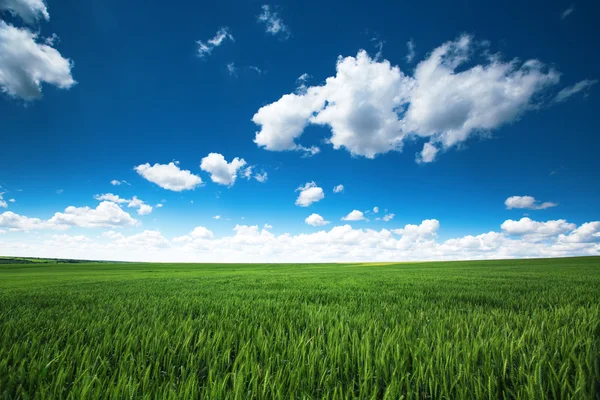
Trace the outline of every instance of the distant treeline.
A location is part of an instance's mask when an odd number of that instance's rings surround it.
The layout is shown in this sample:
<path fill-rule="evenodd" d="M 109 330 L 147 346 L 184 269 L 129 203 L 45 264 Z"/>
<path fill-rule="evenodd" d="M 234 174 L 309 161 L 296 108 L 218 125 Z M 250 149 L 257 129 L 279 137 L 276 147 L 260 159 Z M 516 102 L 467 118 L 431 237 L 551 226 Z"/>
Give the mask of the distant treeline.
<path fill-rule="evenodd" d="M 32 264 L 49 263 L 53 264 L 58 263 L 80 263 L 101 262 L 105 261 L 96 261 L 73 259 L 64 259 L 46 258 L 24 257 L 8 257 L 0 256 L 0 264 Z"/>

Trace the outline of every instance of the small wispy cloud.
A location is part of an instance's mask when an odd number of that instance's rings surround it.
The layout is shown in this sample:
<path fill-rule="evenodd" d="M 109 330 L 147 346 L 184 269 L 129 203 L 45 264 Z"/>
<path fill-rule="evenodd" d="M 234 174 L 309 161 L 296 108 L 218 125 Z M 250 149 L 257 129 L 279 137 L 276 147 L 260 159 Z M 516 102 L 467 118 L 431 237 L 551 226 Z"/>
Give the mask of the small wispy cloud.
<path fill-rule="evenodd" d="M 415 52 L 415 45 L 413 39 L 411 39 L 407 42 L 407 46 L 408 52 L 406 56 L 406 59 L 408 63 L 411 63 L 414 59 L 416 53 Z"/>
<path fill-rule="evenodd" d="M 230 33 L 228 27 L 221 27 L 217 32 L 214 37 L 205 41 L 197 40 L 198 50 L 198 56 L 202 58 L 207 56 L 211 54 L 214 48 L 221 46 L 226 40 L 235 41 L 234 37 Z"/>
<path fill-rule="evenodd" d="M 572 14 L 576 6 L 572 5 L 570 7 L 565 10 L 561 13 L 561 19 L 565 19 L 566 18 L 571 14 Z"/>
<path fill-rule="evenodd" d="M 586 79 L 579 82 L 573 85 L 567 87 L 561 90 L 556 96 L 554 100 L 557 102 L 562 102 L 566 100 L 570 97 L 580 92 L 584 92 L 584 96 L 586 96 L 589 89 L 594 85 L 598 83 L 598 80 L 590 80 Z"/>
<path fill-rule="evenodd" d="M 286 39 L 290 37 L 290 31 L 288 26 L 284 24 L 283 20 L 280 17 L 277 12 L 271 10 L 270 5 L 263 5 L 261 14 L 258 17 L 258 21 L 265 24 L 266 32 L 274 36 L 279 35 L 281 38 Z"/>
<path fill-rule="evenodd" d="M 234 62 L 232 62 L 227 64 L 227 69 L 230 75 L 233 76 L 237 76 L 237 69 Z"/>

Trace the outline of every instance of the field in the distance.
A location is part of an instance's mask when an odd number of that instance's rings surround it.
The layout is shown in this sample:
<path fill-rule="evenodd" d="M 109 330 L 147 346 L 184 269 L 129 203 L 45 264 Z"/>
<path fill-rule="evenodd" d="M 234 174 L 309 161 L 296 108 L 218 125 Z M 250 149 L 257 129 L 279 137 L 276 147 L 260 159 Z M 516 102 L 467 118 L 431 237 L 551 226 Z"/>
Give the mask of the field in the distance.
<path fill-rule="evenodd" d="M 0 264 L 0 398 L 71 398 L 234 399 L 313 398 L 399 399 L 570 398 L 582 399 L 597 398 L 600 386 L 600 257 L 565 259 L 395 264 L 383 265 L 340 264 L 318 265 L 227 265 L 94 263 L 84 264 Z"/>

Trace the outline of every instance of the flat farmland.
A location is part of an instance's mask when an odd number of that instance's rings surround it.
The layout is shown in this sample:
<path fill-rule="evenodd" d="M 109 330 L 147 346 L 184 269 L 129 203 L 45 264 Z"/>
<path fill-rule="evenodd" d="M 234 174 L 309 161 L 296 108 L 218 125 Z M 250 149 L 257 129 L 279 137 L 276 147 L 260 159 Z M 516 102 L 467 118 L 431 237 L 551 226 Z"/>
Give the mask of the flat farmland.
<path fill-rule="evenodd" d="M 0 399 L 198 398 L 215 399 L 469 399 L 500 398 L 531 399 L 597 399 L 600 387 L 600 257 L 579 258 L 388 264 L 269 264 L 33 263 L 0 265 Z"/>

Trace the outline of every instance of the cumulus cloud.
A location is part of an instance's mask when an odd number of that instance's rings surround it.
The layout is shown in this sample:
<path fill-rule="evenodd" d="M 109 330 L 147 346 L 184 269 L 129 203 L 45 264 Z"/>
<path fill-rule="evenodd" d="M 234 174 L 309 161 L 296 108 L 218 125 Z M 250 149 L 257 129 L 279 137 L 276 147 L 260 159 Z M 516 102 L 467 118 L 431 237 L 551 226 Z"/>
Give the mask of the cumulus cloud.
<path fill-rule="evenodd" d="M 22 20 L 28 24 L 33 25 L 41 19 L 48 21 L 50 18 L 47 8 L 43 0 L 0 0 L 0 13 L 3 11 L 8 11 L 14 15 L 19 16 Z"/>
<path fill-rule="evenodd" d="M 3 194 L 5 193 L 0 193 L 0 208 L 7 208 L 8 206 L 7 202 L 3 199 Z M 13 200 L 14 203 L 14 199 L 10 199 Z"/>
<path fill-rule="evenodd" d="M 140 215 L 146 215 L 151 213 L 153 209 L 150 205 L 146 204 L 135 196 L 131 199 L 122 198 L 117 195 L 110 193 L 106 193 L 101 195 L 95 195 L 94 198 L 99 201 L 106 201 L 121 204 L 128 203 L 128 207 L 137 208 L 137 213 Z M 162 205 L 159 206 L 162 207 Z"/>
<path fill-rule="evenodd" d="M 172 162 L 168 164 L 161 164 L 155 163 L 152 167 L 149 163 L 138 165 L 134 169 L 137 173 L 147 180 L 165 189 L 180 192 L 184 190 L 190 190 L 202 184 L 202 179 L 198 176 L 193 174 L 188 170 L 181 170 L 178 165 L 178 162 Z"/>
<path fill-rule="evenodd" d="M 54 48 L 38 41 L 38 35 L 25 28 L 17 28 L 0 20 L 0 90 L 8 95 L 25 100 L 32 100 L 40 98 L 42 94 L 42 84 L 47 83 L 62 89 L 68 89 L 76 83 L 72 76 L 71 71 L 73 65 L 71 61 L 65 58 Z"/>
<path fill-rule="evenodd" d="M 0 215 L 0 227 L 7 228 L 16 231 L 45 230 L 44 229 L 64 230 L 73 226 L 85 228 L 134 226 L 139 225 L 139 221 L 133 218 L 116 203 L 107 201 L 102 201 L 96 208 L 68 206 L 64 212 L 57 212 L 49 220 L 42 220 L 38 218 L 32 218 L 16 214 L 12 212 L 5 212 Z"/>
<path fill-rule="evenodd" d="M 552 220 L 544 222 L 540 222 L 532 220 L 525 216 L 518 221 L 512 220 L 507 220 L 501 225 L 501 229 L 510 235 L 544 237 L 555 236 L 574 230 L 577 225 L 570 223 L 563 219 L 557 220 Z"/>
<path fill-rule="evenodd" d="M 305 223 L 312 226 L 322 226 L 326 225 L 330 223 L 330 221 L 326 221 L 321 215 L 314 213 L 313 213 L 305 219 Z"/>
<path fill-rule="evenodd" d="M 557 203 L 549 202 L 545 202 L 541 203 L 531 196 L 511 196 L 505 200 L 505 205 L 507 209 L 523 209 L 538 210 L 545 209 L 557 206 Z"/>
<path fill-rule="evenodd" d="M 110 193 L 105 193 L 107 194 L 98 195 L 98 194 L 94 196 L 95 199 L 99 201 L 108 201 L 116 203 L 125 203 L 129 202 L 129 200 L 121 198 L 117 195 Z"/>
<path fill-rule="evenodd" d="M 0 241 L 0 253 L 29 256 L 107 259 L 138 261 L 238 262 L 313 262 L 388 261 L 525 258 L 530 257 L 557 257 L 600 254 L 600 222 L 596 221 L 585 223 L 569 232 L 555 236 L 547 236 L 542 240 L 530 240 L 522 236 L 509 235 L 505 232 L 490 232 L 454 238 L 443 241 L 437 241 L 437 232 L 440 226 L 437 220 L 433 219 L 391 230 L 354 229 L 349 225 L 338 226 L 312 233 L 292 235 L 288 233 L 277 235 L 256 226 L 236 225 L 232 235 L 215 238 L 213 233 L 202 227 L 187 235 L 168 240 L 157 231 L 147 231 L 129 237 L 113 231 L 103 236 L 109 243 L 101 243 L 59 234 L 52 244 L 38 243 L 34 244 L 6 240 Z"/>
<path fill-rule="evenodd" d="M 225 160 L 224 156 L 218 153 L 211 153 L 202 159 L 200 166 L 202 170 L 209 173 L 213 182 L 223 185 L 232 186 L 235 182 L 239 170 L 246 165 L 246 161 L 243 159 L 235 158 L 229 163 Z"/>
<path fill-rule="evenodd" d="M 323 85 L 306 87 L 295 93 L 286 94 L 278 100 L 259 109 L 252 119 L 260 128 L 254 140 L 257 145 L 271 151 L 302 150 L 306 148 L 297 141 L 309 124 L 328 126 L 332 135 L 326 140 L 336 149 L 345 148 L 353 155 L 371 158 L 390 151 L 401 151 L 404 143 L 407 139 L 424 138 L 429 141 L 417 159 L 421 162 L 433 162 L 439 149 L 446 149 L 459 145 L 474 135 L 487 135 L 491 131 L 517 119 L 527 111 L 538 106 L 537 96 L 559 81 L 559 73 L 537 60 L 520 61 L 516 59 L 503 62 L 498 55 L 487 57 L 484 63 L 461 69 L 474 55 L 481 46 L 465 35 L 454 41 L 447 42 L 435 49 L 415 68 L 413 76 L 406 75 L 386 60 L 372 59 L 363 49 L 354 57 L 338 57 L 336 75 L 326 79 Z"/>
<path fill-rule="evenodd" d="M 374 207 L 372 211 L 374 212 L 372 213 L 378 213 L 379 211 L 379 209 L 376 205 L 376 207 Z"/>
<path fill-rule="evenodd" d="M 362 212 L 358 210 L 353 210 L 353 211 L 349 213 L 349 214 L 342 218 L 342 220 L 349 221 L 359 221 L 364 220 L 366 219 L 363 213 L 364 212 Z"/>
<path fill-rule="evenodd" d="M 585 223 L 580 226 L 567 235 L 561 234 L 558 240 L 559 243 L 596 243 L 600 242 L 600 221 L 594 221 Z"/>
<path fill-rule="evenodd" d="M 95 209 L 88 207 L 78 207 L 70 206 L 65 209 L 64 213 L 55 213 L 53 217 L 48 220 L 49 223 L 57 227 L 66 226 L 74 226 L 86 228 L 105 227 L 134 226 L 138 226 L 140 222 L 133 218 L 117 204 L 109 201 L 102 201 Z"/>
<path fill-rule="evenodd" d="M 333 192 L 335 193 L 339 193 L 343 191 L 344 189 L 344 185 L 340 184 L 338 185 L 333 188 Z"/>
<path fill-rule="evenodd" d="M 280 17 L 277 12 L 271 10 L 270 5 L 264 5 L 261 7 L 262 11 L 258 17 L 258 21 L 264 24 L 266 32 L 270 34 L 275 36 L 279 35 L 281 38 L 286 39 L 290 36 L 290 31 L 287 25 L 285 25 L 283 21 Z"/>
<path fill-rule="evenodd" d="M 569 86 L 559 91 L 555 98 L 555 102 L 563 102 L 572 96 L 580 92 L 584 93 L 584 96 L 587 96 L 587 93 L 591 87 L 598 83 L 598 80 L 590 80 L 586 79 L 579 82 L 571 86 Z"/>
<path fill-rule="evenodd" d="M 208 239 L 213 238 L 213 232 L 204 227 L 200 226 L 199 226 L 195 228 L 194 229 L 190 234 L 191 237 L 197 239 Z"/>
<path fill-rule="evenodd" d="M 214 48 L 221 46 L 225 41 L 229 40 L 233 42 L 235 41 L 234 37 L 229 33 L 229 27 L 221 27 L 217 32 L 214 37 L 205 41 L 198 40 L 197 43 L 198 47 L 197 51 L 199 57 L 203 58 L 211 54 Z"/>
<path fill-rule="evenodd" d="M 416 159 L 417 163 L 429 163 L 434 161 L 439 150 L 436 146 L 428 142 L 426 142 L 423 147 L 422 152 L 418 153 Z"/>
<path fill-rule="evenodd" d="M 303 186 L 299 187 L 295 190 L 300 192 L 295 204 L 302 207 L 307 207 L 314 203 L 319 201 L 324 198 L 324 193 L 322 188 L 318 187 L 314 181 L 312 182 L 308 182 Z"/>

